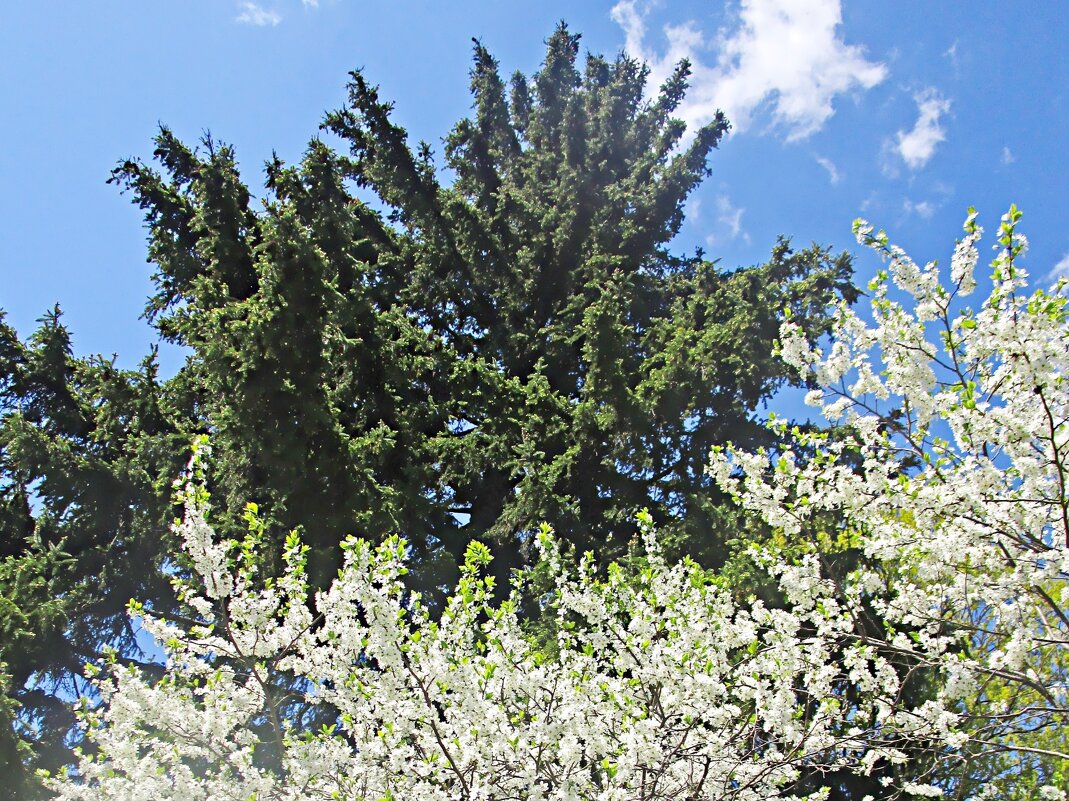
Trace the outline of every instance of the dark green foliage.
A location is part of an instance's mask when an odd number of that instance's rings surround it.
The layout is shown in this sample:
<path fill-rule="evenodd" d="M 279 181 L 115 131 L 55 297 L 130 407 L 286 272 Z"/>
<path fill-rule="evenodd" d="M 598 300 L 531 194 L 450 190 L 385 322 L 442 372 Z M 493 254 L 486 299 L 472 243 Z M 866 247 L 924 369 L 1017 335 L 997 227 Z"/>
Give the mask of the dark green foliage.
<path fill-rule="evenodd" d="M 122 372 L 106 361 L 72 359 L 66 333 L 54 315 L 26 346 L 5 328 L 0 346 L 4 398 L 2 542 L 6 555 L 40 572 L 29 590 L 3 590 L 24 613 L 32 592 L 56 603 L 41 626 L 12 616 L 19 628 L 39 632 L 31 647 L 14 629 L 3 633 L 13 695 L 25 701 L 31 673 L 68 678 L 107 641 L 135 656 L 121 609 L 132 595 L 167 609 L 171 599 L 159 568 L 168 555 L 169 490 L 195 433 L 210 433 L 219 527 L 237 532 L 245 502 L 255 501 L 272 531 L 300 528 L 311 550 L 312 579 L 322 586 L 336 572 L 341 537 L 401 533 L 412 542 L 421 586 L 431 590 L 453 581 L 456 560 L 473 538 L 492 542 L 499 585 L 530 559 L 530 533 L 543 521 L 603 563 L 626 552 L 636 510 L 646 507 L 674 545 L 713 567 L 725 560 L 731 516 L 703 472 L 710 446 L 728 440 L 751 446 L 767 440 L 754 410 L 790 377 L 772 349 L 785 308 L 813 334 L 824 329 L 829 303 L 854 297 L 848 259 L 815 247 L 797 252 L 781 240 L 766 265 L 727 273 L 701 255 L 673 255 L 668 247 L 683 221 L 683 202 L 709 172 L 708 158 L 729 127 L 721 116 L 689 138 L 672 114 L 684 96 L 689 66 L 683 62 L 653 101 L 644 99 L 648 69 L 629 58 L 578 60 L 579 40 L 562 25 L 550 38 L 543 68 L 530 79 L 516 74 L 507 87 L 489 53 L 477 42 L 472 73 L 473 115 L 457 124 L 445 140 L 443 182 L 427 144 L 412 147 L 365 76 L 353 72 L 347 105 L 329 116 L 299 165 L 268 162 L 266 199 L 254 204 L 230 149 L 208 140 L 193 150 L 164 128 L 157 139 L 157 168 L 134 160 L 119 165 L 112 178 L 145 209 L 156 288 L 146 312 L 163 337 L 191 350 L 179 375 L 160 384 L 151 358 L 136 372 Z M 61 736 L 67 720 L 43 727 Z"/>
<path fill-rule="evenodd" d="M 54 767 L 69 758 L 63 739 L 74 720 L 70 702 L 80 691 L 79 676 L 86 661 L 99 655 L 101 644 L 110 643 L 134 660 L 140 656 L 124 607 L 131 596 L 152 599 L 158 606 L 169 602 L 169 584 L 156 568 L 170 546 L 166 525 L 172 513 L 168 490 L 182 460 L 188 436 L 177 432 L 169 420 L 185 418 L 169 406 L 168 393 L 158 380 L 153 356 L 136 371 L 120 371 L 109 360 L 73 358 L 68 334 L 56 309 L 43 318 L 37 332 L 23 345 L 9 326 L 0 325 L 0 410 L 3 416 L 0 428 L 0 660 L 9 703 L 4 715 L 20 712 L 21 748 L 12 739 L 9 725 L 0 737 L 0 770 L 14 787 L 20 776 L 18 754 L 33 746 L 37 766 Z"/>

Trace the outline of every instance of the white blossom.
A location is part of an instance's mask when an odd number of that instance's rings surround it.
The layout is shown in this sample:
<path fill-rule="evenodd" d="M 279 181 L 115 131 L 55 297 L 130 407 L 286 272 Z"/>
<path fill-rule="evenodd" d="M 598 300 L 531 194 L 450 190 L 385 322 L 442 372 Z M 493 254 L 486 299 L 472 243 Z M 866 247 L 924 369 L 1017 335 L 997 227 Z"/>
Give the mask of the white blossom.
<path fill-rule="evenodd" d="M 710 475 L 766 523 L 793 538 L 804 538 L 810 521 L 833 516 L 844 529 L 859 532 L 858 546 L 865 559 L 842 590 L 849 607 L 876 609 L 887 633 L 887 645 L 942 673 L 935 697 L 923 709 L 895 713 L 903 726 L 911 715 L 924 718 L 953 749 L 975 738 L 991 749 L 1012 749 L 1034 730 L 1062 726 L 1069 715 L 1069 500 L 1065 491 L 1069 469 L 1069 302 L 1064 287 L 1029 292 L 1020 262 L 1028 243 L 1016 229 L 1021 214 L 1013 207 L 1001 222 L 989 296 L 975 312 L 954 302 L 974 290 L 980 228 L 971 209 L 952 259 L 951 288 L 940 287 L 934 263 L 922 268 L 864 221 L 854 225 L 860 240 L 888 258 L 892 267 L 871 284 L 871 323 L 854 310 L 841 310 L 822 358 L 796 364 L 822 385 L 806 397 L 830 420 L 850 425 L 861 467 L 839 468 L 841 450 L 822 433 L 796 431 L 791 450 L 813 452 L 807 463 L 775 464 L 729 449 L 713 452 Z M 875 667 L 867 661 L 870 652 L 855 648 L 844 653 L 853 680 L 867 690 L 877 687 Z M 815 352 L 789 323 L 782 331 L 796 353 Z M 918 782 L 903 789 L 913 795 L 938 794 L 941 788 Z M 1004 708 L 993 709 L 989 698 L 996 686 Z M 1066 760 L 1069 755 L 1043 748 L 1049 759 Z"/>

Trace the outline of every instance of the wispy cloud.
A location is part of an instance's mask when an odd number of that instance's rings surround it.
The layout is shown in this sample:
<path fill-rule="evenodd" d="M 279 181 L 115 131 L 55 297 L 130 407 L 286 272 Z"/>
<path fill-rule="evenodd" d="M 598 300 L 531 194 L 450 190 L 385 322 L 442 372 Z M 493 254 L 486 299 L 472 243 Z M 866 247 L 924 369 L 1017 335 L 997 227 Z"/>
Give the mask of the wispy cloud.
<path fill-rule="evenodd" d="M 302 0 L 302 5 L 309 8 L 318 8 L 319 4 L 319 0 Z"/>
<path fill-rule="evenodd" d="M 1069 251 L 1063 255 L 1063 256 L 1052 269 L 1049 274 L 1049 278 L 1054 279 L 1069 278 Z"/>
<path fill-rule="evenodd" d="M 886 77 L 887 69 L 881 64 L 867 61 L 861 47 L 845 44 L 838 30 L 842 20 L 840 0 L 743 0 L 733 27 L 720 33 L 708 42 L 694 21 L 663 27 L 668 47 L 659 55 L 646 42 L 646 18 L 650 4 L 647 0 L 621 0 L 612 8 L 612 18 L 624 29 L 626 52 L 647 62 L 651 68 L 651 85 L 655 90 L 683 57 L 692 62 L 691 90 L 678 112 L 691 132 L 712 119 L 719 108 L 728 116 L 737 132 L 747 130 L 759 109 L 767 107 L 775 124 L 786 130 L 787 141 L 802 139 L 818 131 L 834 113 L 833 101 L 838 95 L 852 90 L 872 88 Z M 712 47 L 718 53 L 715 65 L 705 65 L 699 55 Z"/>
<path fill-rule="evenodd" d="M 241 10 L 239 14 L 235 19 L 238 23 L 248 24 L 256 26 L 276 26 L 281 22 L 282 18 L 280 14 L 274 10 L 265 8 L 249 0 L 245 0 L 239 4 Z"/>
<path fill-rule="evenodd" d="M 828 173 L 830 183 L 833 185 L 837 185 L 840 181 L 842 176 L 834 163 L 829 158 L 817 156 L 816 159 L 817 163 Z"/>
<path fill-rule="evenodd" d="M 905 199 L 903 203 L 903 208 L 907 214 L 915 214 L 924 219 L 929 219 L 933 216 L 937 209 L 935 205 L 929 201 L 914 202 L 909 199 Z"/>
<path fill-rule="evenodd" d="M 1009 165 L 1016 161 L 1016 157 L 1015 156 L 1008 146 L 1003 146 L 1001 154 L 1001 163 L 1004 165 Z"/>
<path fill-rule="evenodd" d="M 950 101 L 946 99 L 936 90 L 929 88 L 913 96 L 918 108 L 918 118 L 912 130 L 897 132 L 895 150 L 909 168 L 915 170 L 924 166 L 932 157 L 938 144 L 945 140 L 946 134 L 940 118 L 950 110 Z"/>
<path fill-rule="evenodd" d="M 731 238 L 736 238 L 742 233 L 742 219 L 745 209 L 734 207 L 727 195 L 719 195 L 716 200 L 719 222 L 727 227 L 730 232 Z"/>
<path fill-rule="evenodd" d="M 718 194 L 715 200 L 716 212 L 716 231 L 706 236 L 706 244 L 710 246 L 727 241 L 739 239 L 745 243 L 750 244 L 749 234 L 743 229 L 742 219 L 746 209 L 734 206 L 727 194 Z"/>
<path fill-rule="evenodd" d="M 943 55 L 950 63 L 952 68 L 956 73 L 959 69 L 958 45 L 958 41 L 956 40 L 944 51 Z"/>

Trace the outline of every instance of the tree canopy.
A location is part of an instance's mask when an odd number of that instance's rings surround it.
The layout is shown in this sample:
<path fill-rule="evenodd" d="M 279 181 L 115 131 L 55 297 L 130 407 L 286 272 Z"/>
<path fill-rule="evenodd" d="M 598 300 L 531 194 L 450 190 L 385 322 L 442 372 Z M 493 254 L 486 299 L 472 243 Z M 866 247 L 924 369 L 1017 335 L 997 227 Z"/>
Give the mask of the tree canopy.
<path fill-rule="evenodd" d="M 712 535 L 716 501 L 701 465 L 711 443 L 763 437 L 752 413 L 790 374 L 770 352 L 784 309 L 817 334 L 829 303 L 852 292 L 848 259 L 814 248 L 797 253 L 781 241 L 767 265 L 728 273 L 698 255 L 673 255 L 668 246 L 681 226 L 683 201 L 709 172 L 708 158 L 728 127 L 720 117 L 685 141 L 684 126 L 670 116 L 684 95 L 689 67 L 683 62 L 652 102 L 645 99 L 647 68 L 632 59 L 590 56 L 578 70 L 578 38 L 562 26 L 549 40 L 544 65 L 530 81 L 516 74 L 508 92 L 493 57 L 477 42 L 472 77 L 474 116 L 457 124 L 445 141 L 444 166 L 453 179 L 443 186 L 428 145 L 413 148 L 363 74 L 353 73 L 347 105 L 323 123 L 350 152 L 340 153 L 317 138 L 298 166 L 267 164 L 267 197 L 255 211 L 230 149 L 206 140 L 202 152 L 191 150 L 164 129 L 156 142 L 161 171 L 137 162 L 125 162 L 113 176 L 146 209 L 158 290 L 147 309 L 162 335 L 195 351 L 183 374 L 218 455 L 214 482 L 229 501 L 255 499 L 269 519 L 288 529 L 299 525 L 313 549 L 313 576 L 332 576 L 340 531 L 403 532 L 422 550 L 442 549 L 456 559 L 474 537 L 498 542 L 501 575 L 522 562 L 523 541 L 542 521 L 575 533 L 608 560 L 633 536 L 632 509 L 648 505 L 658 523 L 690 532 L 693 545 Z"/>
<path fill-rule="evenodd" d="M 195 435 L 209 434 L 214 454 L 206 480 L 219 503 L 218 529 L 227 536 L 245 529 L 244 504 L 255 501 L 269 531 L 298 530 L 308 547 L 310 587 L 325 588 L 338 572 L 344 537 L 404 535 L 412 551 L 413 583 L 433 595 L 453 583 L 470 542 L 493 543 L 496 586 L 507 589 L 513 569 L 532 563 L 535 531 L 545 522 L 579 552 L 592 551 L 601 566 L 623 555 L 635 536 L 634 510 L 646 507 L 669 548 L 713 567 L 725 561 L 736 515 L 704 470 L 709 447 L 731 440 L 754 448 L 774 437 L 754 417 L 759 404 L 795 375 L 772 347 L 785 314 L 814 338 L 828 328 L 831 303 L 855 299 L 848 256 L 778 242 L 764 265 L 727 271 L 704 255 L 673 252 L 686 198 L 709 173 L 711 153 L 729 128 L 723 116 L 690 133 L 672 116 L 685 94 L 689 67 L 684 61 L 659 91 L 649 92 L 647 67 L 628 57 L 579 56 L 579 39 L 562 24 L 548 39 L 545 59 L 536 74 L 503 79 L 494 57 L 476 41 L 471 79 L 473 114 L 453 127 L 438 158 L 426 142 L 413 145 L 365 74 L 353 72 L 346 104 L 328 117 L 297 165 L 270 159 L 261 198 L 240 177 L 234 150 L 208 137 L 192 148 L 165 127 L 156 138 L 155 163 L 122 161 L 111 178 L 145 210 L 155 288 L 145 312 L 162 337 L 187 348 L 188 360 L 176 376 L 161 380 L 152 355 L 135 371 L 118 370 L 110 360 L 75 357 L 57 309 L 25 344 L 7 326 L 0 330 L 0 519 L 3 550 L 0 659 L 8 664 L 7 697 L 21 705 L 14 729 L 46 768 L 67 759 L 68 705 L 81 665 L 109 645 L 130 662 L 144 662 L 123 609 L 132 596 L 159 614 L 179 614 L 169 576 L 185 571 L 167 524 L 175 511 L 170 491 Z M 8 764 L 22 763 L 13 734 L 4 740 Z M 263 552 L 278 565 L 284 550 L 280 541 Z"/>

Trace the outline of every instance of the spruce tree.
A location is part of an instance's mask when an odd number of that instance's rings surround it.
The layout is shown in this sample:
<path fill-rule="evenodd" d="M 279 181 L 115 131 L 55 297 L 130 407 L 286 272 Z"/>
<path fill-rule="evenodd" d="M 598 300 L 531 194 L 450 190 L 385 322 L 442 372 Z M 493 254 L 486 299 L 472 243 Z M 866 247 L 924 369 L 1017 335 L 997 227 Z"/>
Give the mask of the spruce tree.
<path fill-rule="evenodd" d="M 112 360 L 73 357 L 69 335 L 56 308 L 24 344 L 0 316 L 0 650 L 1 719 L 6 723 L 0 734 L 0 797 L 30 797 L 33 777 L 24 764 L 32 755 L 32 766 L 54 769 L 70 760 L 68 737 L 74 721 L 72 704 L 84 685 L 80 680 L 85 663 L 99 658 L 105 645 L 116 649 L 118 659 L 145 662 L 125 607 L 130 598 L 147 598 L 163 612 L 175 608 L 167 576 L 161 571 L 171 547 L 168 524 L 173 515 L 170 488 L 188 446 L 188 435 L 173 427 L 172 397 L 158 378 L 153 355 L 136 370 L 119 370 Z"/>
<path fill-rule="evenodd" d="M 683 202 L 709 172 L 708 158 L 729 127 L 720 116 L 685 141 L 684 125 L 671 117 L 685 93 L 689 66 L 683 62 L 652 102 L 644 99 L 648 70 L 634 59 L 589 56 L 578 70 L 579 39 L 562 25 L 549 40 L 545 62 L 530 82 L 517 73 L 507 89 L 493 57 L 477 42 L 472 77 L 474 114 L 456 125 L 445 141 L 444 164 L 452 180 L 442 183 L 429 145 L 412 146 L 364 75 L 353 72 L 347 105 L 324 122 L 348 153 L 315 139 L 299 165 L 267 164 L 268 200 L 254 210 L 230 149 L 207 140 L 197 153 L 163 130 L 155 152 L 163 170 L 129 161 L 114 176 L 146 209 L 158 290 L 148 309 L 161 334 L 195 352 L 179 381 L 191 381 L 215 448 L 218 486 L 235 511 L 251 498 L 281 529 L 301 527 L 319 559 L 322 580 L 333 574 L 334 544 L 343 533 L 400 531 L 426 556 L 459 554 L 470 539 L 492 540 L 501 577 L 526 560 L 524 544 L 535 527 L 547 521 L 578 547 L 606 560 L 620 555 L 634 533 L 633 512 L 647 506 L 659 524 L 713 563 L 723 554 L 717 499 L 703 470 L 709 447 L 726 439 L 752 444 L 766 435 L 754 418 L 756 407 L 789 379 L 772 348 L 785 309 L 811 331 L 822 328 L 829 303 L 852 294 L 848 259 L 815 247 L 797 253 L 781 240 L 766 265 L 728 272 L 702 255 L 675 255 L 668 249 L 683 220 Z"/>

